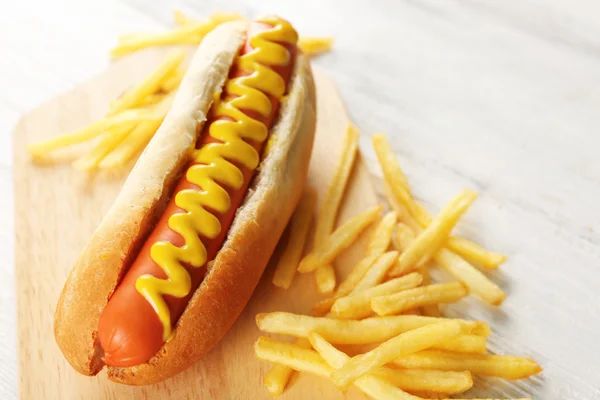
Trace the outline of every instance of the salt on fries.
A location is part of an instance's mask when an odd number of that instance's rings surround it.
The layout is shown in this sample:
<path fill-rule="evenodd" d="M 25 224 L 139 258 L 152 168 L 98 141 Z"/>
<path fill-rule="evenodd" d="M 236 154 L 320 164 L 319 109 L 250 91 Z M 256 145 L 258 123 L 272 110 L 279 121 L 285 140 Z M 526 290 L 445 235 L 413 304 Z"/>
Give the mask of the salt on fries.
<path fill-rule="evenodd" d="M 347 130 L 345 136 L 340 159 L 318 213 L 315 225 L 314 242 L 314 247 L 326 240 L 334 229 L 336 220 L 341 202 L 356 156 L 358 145 L 359 131 L 351 124 Z M 320 266 L 315 272 L 315 277 L 319 291 L 322 293 L 331 293 L 335 288 L 336 282 L 335 273 L 332 265 L 329 263 Z"/>
<path fill-rule="evenodd" d="M 428 348 L 434 345 L 451 339 L 457 336 L 461 333 L 461 326 L 457 321 L 447 321 L 422 327 L 403 333 L 381 344 L 374 349 L 366 353 L 354 357 L 334 372 L 331 376 L 333 383 L 341 389 L 346 390 L 355 380 L 379 367 L 384 365 L 396 359 Z"/>
<path fill-rule="evenodd" d="M 281 255 L 273 276 L 273 284 L 277 286 L 285 289 L 289 288 L 294 278 L 298 264 L 302 256 L 302 252 L 307 238 L 315 207 L 316 199 L 316 193 L 313 188 L 308 188 L 303 195 L 289 223 L 289 238 L 286 246 Z"/>

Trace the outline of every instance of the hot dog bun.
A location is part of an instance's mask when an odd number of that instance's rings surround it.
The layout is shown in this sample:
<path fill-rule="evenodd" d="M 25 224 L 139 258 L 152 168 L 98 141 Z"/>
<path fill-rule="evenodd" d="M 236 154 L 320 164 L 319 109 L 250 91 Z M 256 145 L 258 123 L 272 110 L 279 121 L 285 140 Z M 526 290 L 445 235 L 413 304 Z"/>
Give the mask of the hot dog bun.
<path fill-rule="evenodd" d="M 59 299 L 55 315 L 55 334 L 58 345 L 71 365 L 82 374 L 93 375 L 103 369 L 102 352 L 97 342 L 97 332 L 100 315 L 123 274 L 164 209 L 178 177 L 186 166 L 215 94 L 222 87 L 234 58 L 244 39 L 246 23 L 235 22 L 224 24 L 207 35 L 195 56 L 168 115 L 127 179 L 120 194 L 78 259 L 69 276 Z M 111 380 L 138 385 L 156 382 L 178 373 L 200 359 L 229 329 L 247 302 L 297 202 L 304 185 L 314 133 L 315 119 L 315 95 L 311 72 L 305 56 L 298 54 L 287 99 L 282 105 L 277 120 L 271 131 L 271 144 L 243 204 L 239 209 L 227 238 L 212 267 L 175 327 L 175 335 L 149 362 L 130 368 L 109 368 L 108 375 Z"/>

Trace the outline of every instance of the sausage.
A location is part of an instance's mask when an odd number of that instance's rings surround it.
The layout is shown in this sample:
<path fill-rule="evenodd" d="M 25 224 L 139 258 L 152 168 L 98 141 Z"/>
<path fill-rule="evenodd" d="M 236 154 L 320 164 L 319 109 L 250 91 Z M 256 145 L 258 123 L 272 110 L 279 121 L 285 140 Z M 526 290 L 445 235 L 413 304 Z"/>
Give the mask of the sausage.
<path fill-rule="evenodd" d="M 175 204 L 175 195 L 185 190 L 202 191 L 200 187 L 190 182 L 185 173 L 178 183 L 165 210 L 134 261 L 111 297 L 101 315 L 98 328 L 98 338 L 104 353 L 103 361 L 108 365 L 115 367 L 128 367 L 138 365 L 147 361 L 158 351 L 165 341 L 165 329 L 157 313 L 149 302 L 136 288 L 136 283 L 141 276 L 149 275 L 162 279 L 168 278 L 165 272 L 152 258 L 150 254 L 152 246 L 158 242 L 168 242 L 177 247 L 182 247 L 185 243 L 184 238 L 169 227 L 169 219 L 174 215 L 187 212 Z M 220 230 L 215 237 L 199 237 L 206 250 L 206 260 L 213 260 L 222 246 L 237 209 L 241 205 L 253 175 L 253 170 L 229 159 L 243 174 L 243 184 L 240 189 L 222 186 L 230 197 L 230 207 L 222 213 L 212 209 L 207 210 L 216 217 L 220 224 Z M 200 268 L 186 264 L 182 265 L 190 276 L 191 288 L 186 296 L 180 297 L 165 295 L 163 297 L 169 309 L 171 326 L 175 325 L 195 291 L 203 280 L 207 270 L 206 262 Z M 261 122 L 269 129 L 277 115 L 279 101 L 277 97 L 264 93 L 270 101 L 271 110 L 268 115 L 247 109 L 239 109 L 246 115 Z M 292 72 L 296 53 L 296 46 L 289 43 L 279 43 L 286 48 L 290 56 L 287 65 L 268 66 L 280 76 L 287 85 Z M 260 22 L 249 23 L 248 34 L 239 56 L 255 51 L 250 40 L 257 33 L 271 29 L 271 25 Z M 212 143 L 223 143 L 209 135 L 210 126 L 220 120 L 233 120 L 231 117 L 217 116 L 209 117 L 196 148 L 200 149 Z M 243 69 L 235 62 L 229 74 L 230 78 L 249 76 L 254 71 Z M 266 141 L 247 141 L 260 155 Z M 220 101 L 236 98 L 225 86 Z M 199 163 L 191 162 L 187 170 Z"/>

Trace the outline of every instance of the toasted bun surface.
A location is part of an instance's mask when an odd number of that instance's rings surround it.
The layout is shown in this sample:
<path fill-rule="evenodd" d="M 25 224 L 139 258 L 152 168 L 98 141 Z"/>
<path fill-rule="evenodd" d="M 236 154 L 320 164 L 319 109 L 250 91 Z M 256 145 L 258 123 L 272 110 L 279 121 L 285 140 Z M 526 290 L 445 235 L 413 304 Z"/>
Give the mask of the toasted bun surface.
<path fill-rule="evenodd" d="M 171 110 L 133 169 L 113 205 L 76 262 L 61 293 L 55 315 L 55 335 L 57 343 L 70 364 L 81 373 L 92 376 L 105 366 L 99 358 L 102 354 L 96 339 L 100 315 L 115 288 L 164 209 L 178 178 L 187 164 L 197 138 L 202 129 L 215 92 L 222 87 L 234 58 L 244 39 L 246 23 L 234 22 L 222 25 L 206 36 L 195 56 L 178 92 Z M 233 324 L 252 294 L 303 189 L 313 142 L 316 115 L 314 86 L 311 71 L 305 56 L 298 54 L 287 100 L 282 103 L 276 124 L 270 129 L 273 142 L 259 169 L 243 204 L 238 210 L 226 240 L 200 287 L 196 291 L 175 328 L 175 335 L 149 362 L 130 368 L 109 368 L 108 373 L 110 380 L 137 385 L 154 383 L 167 378 L 187 368 L 198 360 L 220 340 Z"/>

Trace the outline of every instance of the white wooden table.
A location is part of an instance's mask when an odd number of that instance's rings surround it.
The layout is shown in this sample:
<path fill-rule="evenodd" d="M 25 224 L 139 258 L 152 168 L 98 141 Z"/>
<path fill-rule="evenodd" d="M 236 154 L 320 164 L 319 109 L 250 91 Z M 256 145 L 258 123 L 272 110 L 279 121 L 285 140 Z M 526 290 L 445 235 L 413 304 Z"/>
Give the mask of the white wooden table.
<path fill-rule="evenodd" d="M 434 212 L 463 186 L 479 190 L 480 197 L 459 228 L 462 233 L 509 256 L 509 261 L 493 277 L 510 295 L 500 310 L 492 310 L 469 298 L 449 311 L 491 321 L 496 332 L 491 341 L 492 349 L 534 356 L 546 368 L 543 377 L 510 385 L 499 381 L 493 395 L 511 395 L 522 389 L 540 399 L 600 399 L 600 132 L 600 3 L 596 1 L 523 0 L 501 1 L 469 0 L 305 1 L 299 2 L 235 0 L 227 2 L 226 10 L 239 11 L 250 17 L 267 12 L 287 16 L 304 35 L 335 35 L 335 51 L 314 61 L 335 77 L 354 120 L 364 132 L 361 145 L 375 175 L 379 175 L 367 135 L 379 130 L 388 133 L 418 197 Z M 0 399 L 17 397 L 11 154 L 9 134 L 21 114 L 106 68 L 108 53 L 118 34 L 145 29 L 154 30 L 171 26 L 173 6 L 200 16 L 225 8 L 219 1 L 113 0 L 90 2 L 73 0 L 29 1 L 7 3 L 0 14 L 0 128 L 0 190 L 5 194 L 0 209 L 0 251 L 4 256 L 0 263 Z"/>

